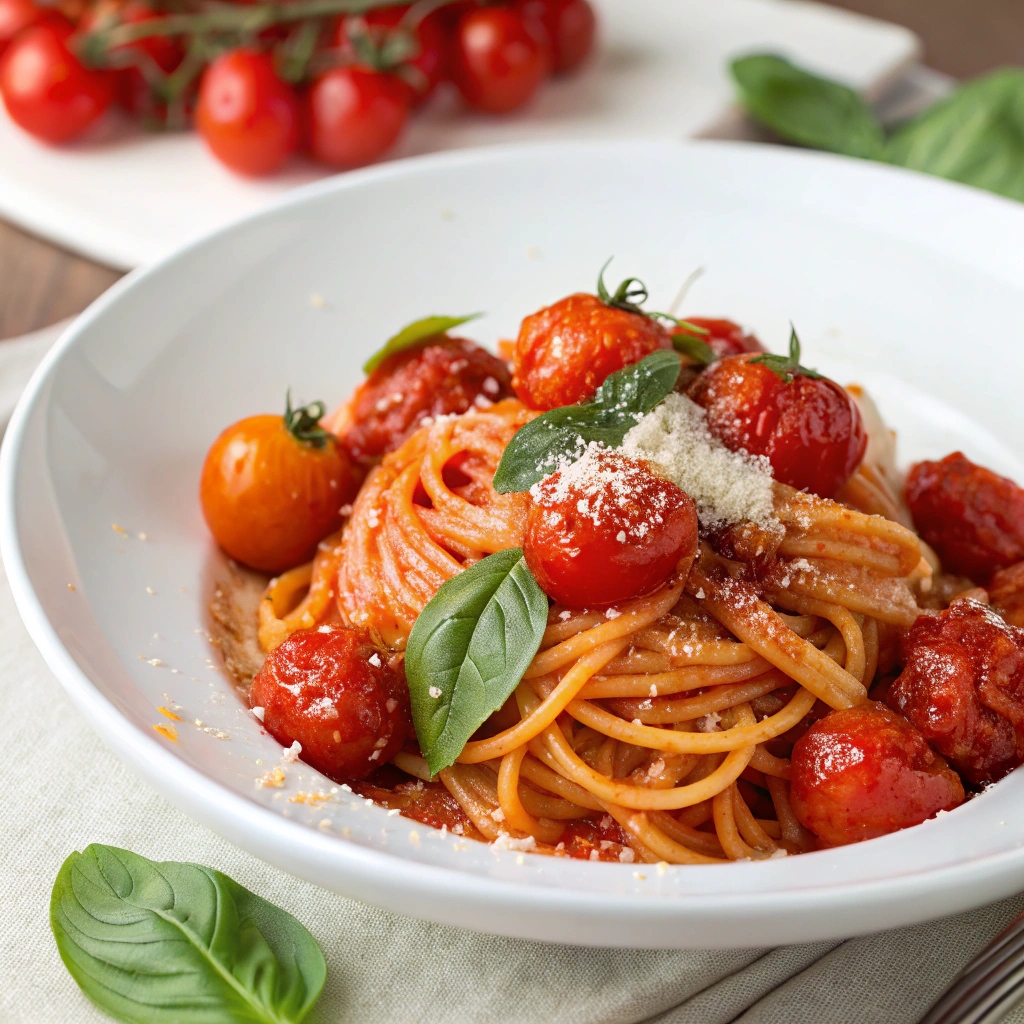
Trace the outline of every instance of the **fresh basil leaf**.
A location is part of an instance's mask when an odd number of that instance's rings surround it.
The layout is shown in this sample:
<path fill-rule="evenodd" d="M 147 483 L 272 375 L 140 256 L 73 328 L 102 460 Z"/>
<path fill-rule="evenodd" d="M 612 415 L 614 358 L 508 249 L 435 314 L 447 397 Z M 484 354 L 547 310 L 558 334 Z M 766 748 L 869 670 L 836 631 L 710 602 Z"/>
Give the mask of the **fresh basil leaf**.
<path fill-rule="evenodd" d="M 412 347 L 420 342 L 436 336 L 443 335 L 448 331 L 474 319 L 481 317 L 483 313 L 477 313 L 461 317 L 439 316 L 429 316 L 409 324 L 388 340 L 385 345 L 367 360 L 363 367 L 364 373 L 370 373 L 386 358 L 396 353 Z"/>
<path fill-rule="evenodd" d="M 82 991 L 99 1009 L 121 1021 L 136 1024 L 220 1024 L 229 1020 L 251 1024 L 293 1024 L 302 1020 L 317 1000 L 324 985 L 327 965 L 313 937 L 292 915 L 257 896 L 218 871 L 190 863 L 154 862 L 122 849 L 94 844 L 69 856 L 60 869 L 51 895 L 50 920 L 61 958 Z"/>
<path fill-rule="evenodd" d="M 627 431 L 636 424 L 641 416 L 653 410 L 674 389 L 682 362 L 675 351 L 659 350 L 639 362 L 609 375 L 590 402 L 550 410 L 519 429 L 506 447 L 494 476 L 493 487 L 500 493 L 526 490 L 556 468 L 561 458 L 580 454 L 586 444 L 597 441 L 611 447 L 620 447 Z"/>
<path fill-rule="evenodd" d="M 881 126 L 859 94 L 846 86 L 800 69 L 784 58 L 769 54 L 757 54 L 737 59 L 730 64 L 741 104 L 750 115 L 784 139 L 801 145 L 855 157 L 881 160 L 884 150 L 884 134 Z"/>
<path fill-rule="evenodd" d="M 548 599 L 528 569 L 521 549 L 509 549 L 486 557 L 442 585 L 415 621 L 406 649 L 405 662 L 413 719 L 420 746 L 432 775 L 454 763 L 472 734 L 509 698 L 539 648 L 547 623 Z"/>
<path fill-rule="evenodd" d="M 891 163 L 972 185 L 1024 202 L 1024 69 L 1003 69 L 964 85 L 898 130 L 889 141 L 885 155 Z"/>

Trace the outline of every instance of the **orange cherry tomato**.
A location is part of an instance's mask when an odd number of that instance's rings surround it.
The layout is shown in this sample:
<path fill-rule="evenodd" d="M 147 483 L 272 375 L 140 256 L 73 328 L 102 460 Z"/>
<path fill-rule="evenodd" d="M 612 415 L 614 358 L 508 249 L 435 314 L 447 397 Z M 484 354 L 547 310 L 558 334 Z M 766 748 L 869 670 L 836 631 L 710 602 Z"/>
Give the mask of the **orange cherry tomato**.
<path fill-rule="evenodd" d="M 229 426 L 215 441 L 208 452 L 201 475 L 200 494 L 203 515 L 214 538 L 229 556 L 253 569 L 277 573 L 311 559 L 319 542 L 341 525 L 340 507 L 352 501 L 359 486 L 359 474 L 335 437 L 318 425 L 325 409 L 320 401 L 294 411 L 288 403 L 284 417 L 267 414 L 249 417 Z"/>

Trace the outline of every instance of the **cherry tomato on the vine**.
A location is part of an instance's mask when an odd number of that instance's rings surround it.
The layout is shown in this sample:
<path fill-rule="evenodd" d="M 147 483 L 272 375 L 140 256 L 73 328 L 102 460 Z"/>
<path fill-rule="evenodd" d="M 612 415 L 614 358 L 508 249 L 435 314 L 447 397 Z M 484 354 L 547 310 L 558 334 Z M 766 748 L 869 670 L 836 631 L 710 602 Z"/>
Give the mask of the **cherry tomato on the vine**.
<path fill-rule="evenodd" d="M 688 390 L 689 396 L 706 410 L 709 429 L 731 449 L 768 457 L 777 481 L 832 499 L 856 470 L 866 451 L 867 435 L 859 410 L 847 391 L 838 384 L 799 366 L 799 345 L 795 338 L 789 359 L 773 356 L 731 356 L 719 360 L 698 376 Z"/>
<path fill-rule="evenodd" d="M 322 402 L 297 410 L 287 409 L 286 415 L 260 415 L 246 418 L 225 429 L 210 448 L 202 470 L 200 492 L 202 510 L 211 533 L 228 555 L 253 568 L 268 572 L 280 572 L 311 558 L 320 540 L 340 526 L 340 508 L 354 497 L 360 478 L 338 440 L 317 426 L 324 412 Z"/>
<path fill-rule="evenodd" d="M 46 19 L 24 30 L 7 48 L 0 60 L 0 94 L 13 121 L 32 135 L 51 143 L 65 142 L 82 133 L 99 119 L 113 100 L 113 81 L 110 74 L 85 67 L 69 47 L 68 41 L 74 31 L 70 22 L 57 15 L 48 15 Z"/>
<path fill-rule="evenodd" d="M 306 124 L 310 153 L 316 159 L 331 166 L 343 169 L 353 168 L 372 162 L 388 150 L 397 140 L 408 118 L 408 87 L 394 76 L 356 66 L 335 68 L 323 74 L 312 84 L 306 96 Z"/>
<path fill-rule="evenodd" d="M 185 53 L 177 40 L 168 36 L 150 36 L 116 48 L 114 52 L 130 53 L 138 65 L 120 70 L 117 74 L 117 99 L 121 106 L 137 115 L 159 115 L 162 109 L 142 68 L 148 61 L 156 71 L 166 75 L 174 71 L 181 63 Z M 120 23 L 125 24 L 138 24 L 161 16 L 142 0 L 131 0 L 120 12 Z"/>
<path fill-rule="evenodd" d="M 38 6 L 30 0 L 0 0 L 0 55 L 4 52 L 7 46 L 20 32 L 44 18 L 47 13 L 45 9 Z"/>
<path fill-rule="evenodd" d="M 413 78 L 408 80 L 415 102 L 423 102 L 446 76 L 448 61 L 448 37 L 439 11 L 434 11 L 418 21 L 411 31 L 418 52 L 403 63 L 413 70 Z M 389 35 L 403 31 L 411 5 L 399 5 L 373 9 L 360 16 L 374 45 L 384 43 Z M 352 46 L 349 18 L 341 17 L 336 24 L 333 36 L 333 45 L 346 49 Z"/>
<path fill-rule="evenodd" d="M 453 78 L 464 100 L 473 108 L 490 113 L 506 113 L 523 106 L 533 97 L 550 69 L 550 48 L 547 41 L 533 24 L 527 22 L 517 11 L 503 8 L 481 8 L 465 15 L 458 24 L 453 55 Z"/>
<path fill-rule="evenodd" d="M 526 19 L 536 22 L 542 27 L 551 49 L 553 68 L 557 73 L 574 69 L 584 61 L 593 49 L 596 34 L 597 20 L 594 10 L 588 0 L 517 0 L 515 7 Z"/>
<path fill-rule="evenodd" d="M 294 90 L 277 75 L 270 54 L 240 47 L 218 57 L 206 70 L 201 81 L 196 112 L 196 124 L 207 145 L 218 159 L 234 171 L 251 176 L 267 174 L 279 168 L 299 146 L 299 105 Z"/>

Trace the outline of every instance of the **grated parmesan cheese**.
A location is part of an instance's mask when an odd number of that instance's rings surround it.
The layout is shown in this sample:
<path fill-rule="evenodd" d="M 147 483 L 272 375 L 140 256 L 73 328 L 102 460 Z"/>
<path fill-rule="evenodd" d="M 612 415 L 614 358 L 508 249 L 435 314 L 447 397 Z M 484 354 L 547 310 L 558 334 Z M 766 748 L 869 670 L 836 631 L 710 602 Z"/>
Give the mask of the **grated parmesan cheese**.
<path fill-rule="evenodd" d="M 622 450 L 626 455 L 649 460 L 657 464 L 668 478 L 694 499 L 701 524 L 705 529 L 749 521 L 767 529 L 782 529 L 773 512 L 772 472 L 768 459 L 730 450 L 708 430 L 705 411 L 684 395 L 673 393 L 626 434 Z"/>

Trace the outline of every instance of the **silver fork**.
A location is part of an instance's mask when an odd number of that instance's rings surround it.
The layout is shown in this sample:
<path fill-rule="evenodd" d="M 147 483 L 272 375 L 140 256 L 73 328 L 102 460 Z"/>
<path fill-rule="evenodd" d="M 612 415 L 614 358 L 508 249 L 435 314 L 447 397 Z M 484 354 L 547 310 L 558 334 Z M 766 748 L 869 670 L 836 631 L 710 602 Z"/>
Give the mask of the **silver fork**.
<path fill-rule="evenodd" d="M 1024 914 L 1022 914 L 991 942 L 961 973 L 922 1019 L 919 1024 L 994 1024 L 1005 1016 L 1024 996 Z"/>

